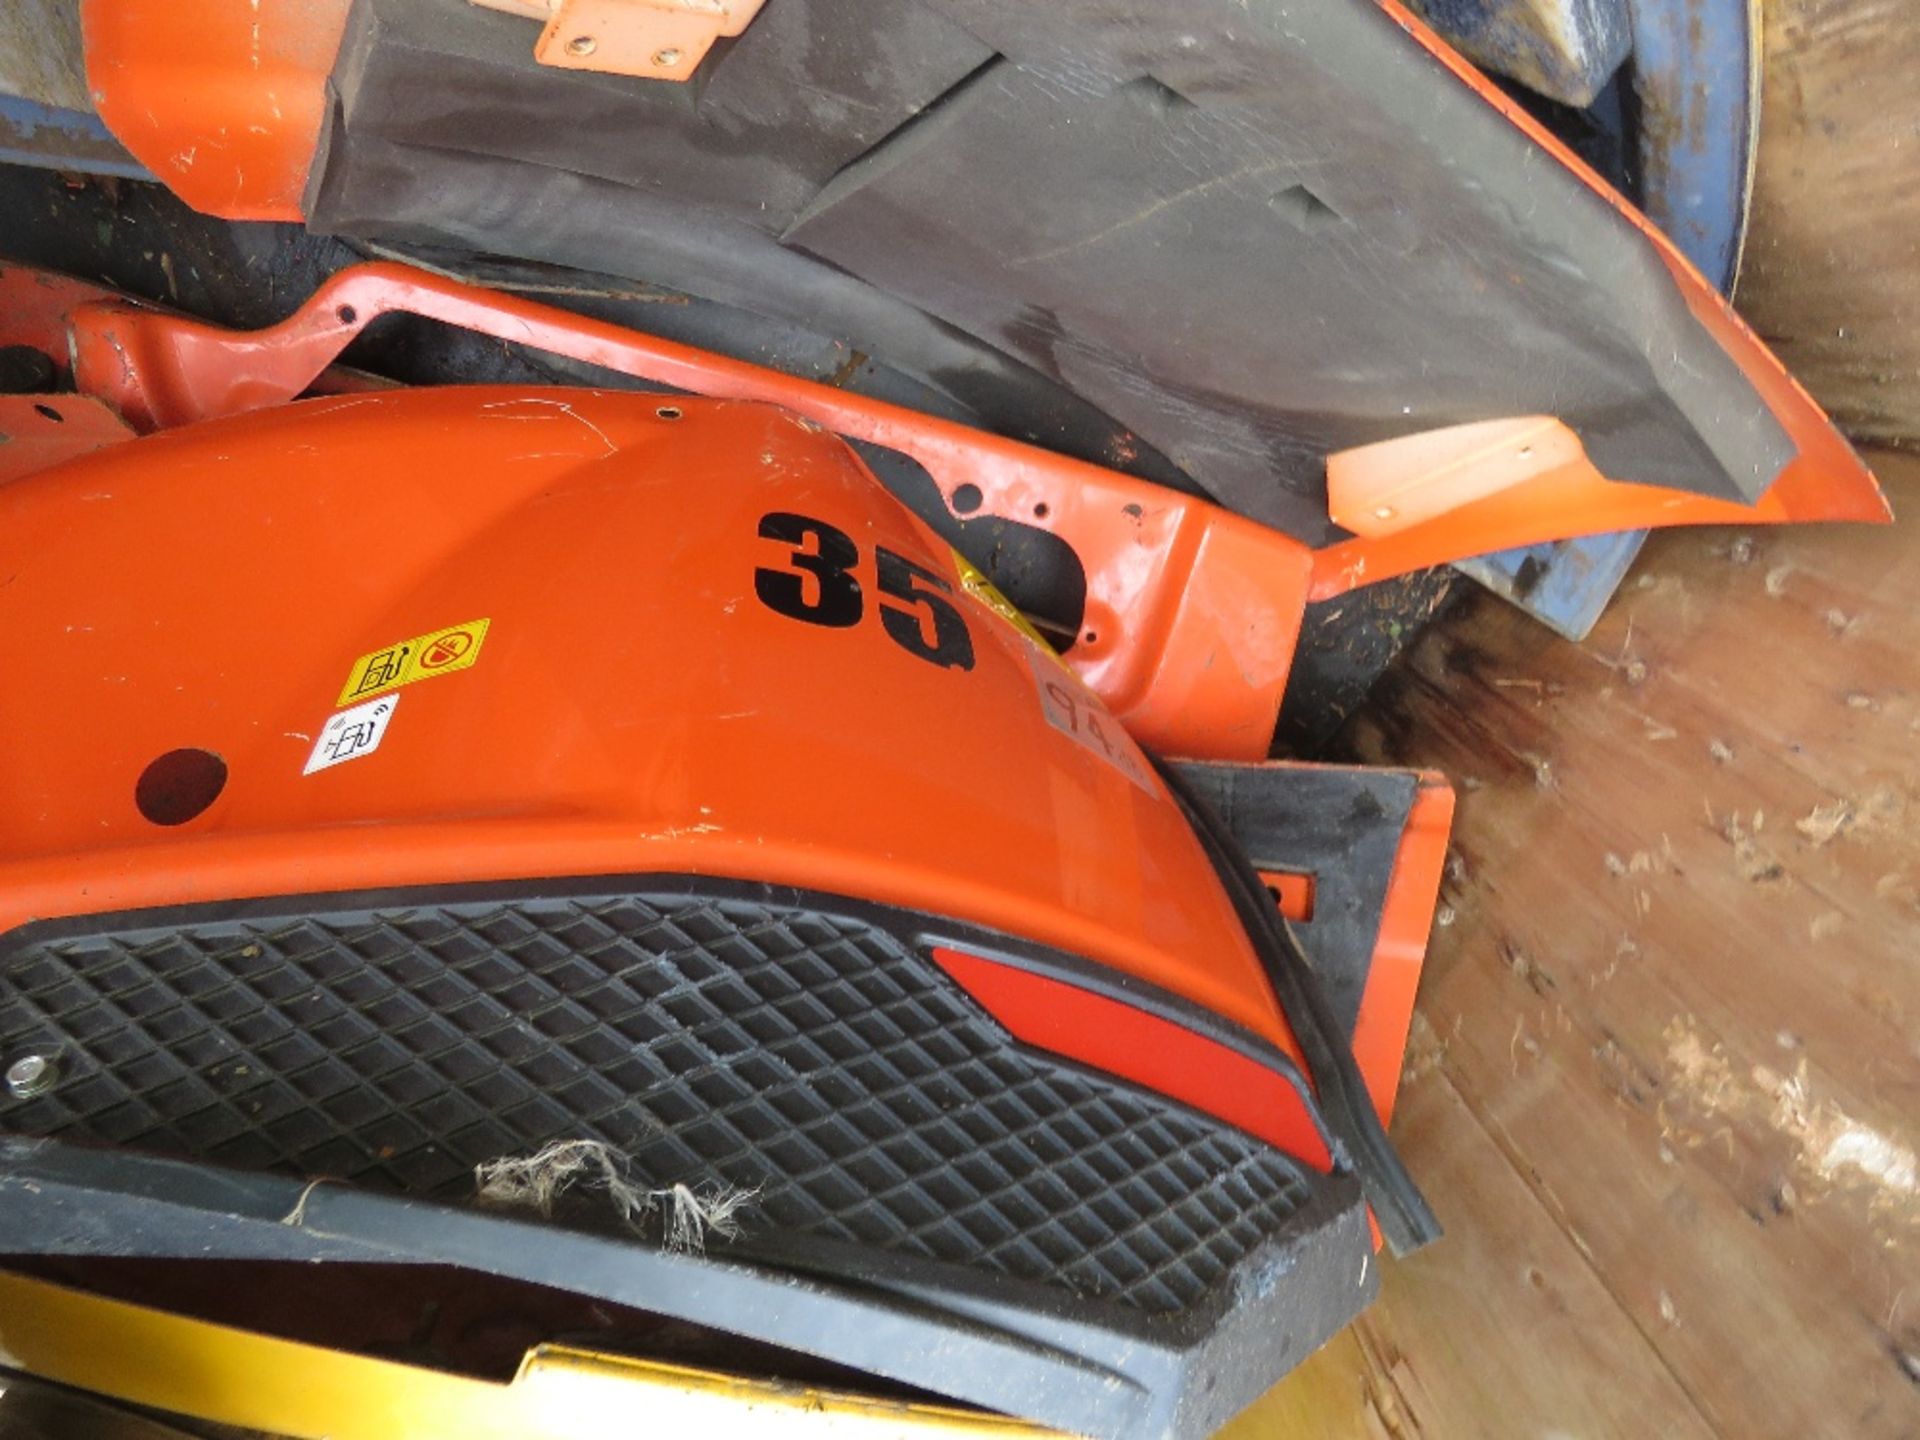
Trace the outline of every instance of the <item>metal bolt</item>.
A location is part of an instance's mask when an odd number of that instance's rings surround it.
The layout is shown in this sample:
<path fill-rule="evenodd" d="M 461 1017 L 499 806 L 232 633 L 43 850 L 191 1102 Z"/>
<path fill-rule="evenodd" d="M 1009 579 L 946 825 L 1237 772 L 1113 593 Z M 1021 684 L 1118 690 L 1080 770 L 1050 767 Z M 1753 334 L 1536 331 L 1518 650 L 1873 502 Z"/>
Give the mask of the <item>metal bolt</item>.
<path fill-rule="evenodd" d="M 682 53 L 678 48 L 668 47 L 655 52 L 651 59 L 654 65 L 661 68 L 669 68 L 678 64 L 682 58 Z"/>
<path fill-rule="evenodd" d="M 569 54 L 578 57 L 584 57 L 593 54 L 597 48 L 597 41 L 595 37 L 583 34 L 575 36 L 567 42 L 566 48 Z"/>
<path fill-rule="evenodd" d="M 51 1057 L 33 1053 L 13 1063 L 6 1071 L 5 1080 L 8 1091 L 15 1099 L 26 1100 L 51 1090 L 58 1077 L 56 1064 Z"/>

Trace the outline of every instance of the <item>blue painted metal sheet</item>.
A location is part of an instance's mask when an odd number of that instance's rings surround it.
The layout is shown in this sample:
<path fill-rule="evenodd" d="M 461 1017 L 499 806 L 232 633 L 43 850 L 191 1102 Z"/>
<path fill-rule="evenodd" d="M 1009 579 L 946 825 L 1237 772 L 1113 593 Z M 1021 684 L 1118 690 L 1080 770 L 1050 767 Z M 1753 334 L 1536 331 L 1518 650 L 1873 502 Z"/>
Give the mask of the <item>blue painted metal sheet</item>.
<path fill-rule="evenodd" d="M 27 99 L 0 94 L 0 162 L 152 181 L 153 175 L 130 156 L 96 116 L 85 112 L 48 106 Z"/>
<path fill-rule="evenodd" d="M 1643 209 L 1706 278 L 1727 294 L 1734 289 L 1751 188 L 1751 161 L 1758 125 L 1759 27 L 1752 0 L 1633 0 L 1633 85 L 1639 104 L 1639 149 Z M 1647 532 L 1638 531 L 1528 547 L 1462 562 L 1456 568 L 1576 641 L 1590 632 L 1637 555 Z"/>

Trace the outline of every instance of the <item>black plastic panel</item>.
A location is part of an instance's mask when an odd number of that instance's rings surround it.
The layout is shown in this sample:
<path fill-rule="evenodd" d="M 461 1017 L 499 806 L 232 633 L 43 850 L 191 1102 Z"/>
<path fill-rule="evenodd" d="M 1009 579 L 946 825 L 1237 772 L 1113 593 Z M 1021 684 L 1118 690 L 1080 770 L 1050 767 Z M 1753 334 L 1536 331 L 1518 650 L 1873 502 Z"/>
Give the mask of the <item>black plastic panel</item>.
<path fill-rule="evenodd" d="M 565 1139 L 600 1139 L 629 1159 L 636 1184 L 758 1187 L 742 1241 L 827 1240 L 1054 1285 L 1156 1313 L 1189 1307 L 1307 1202 L 1308 1179 L 1290 1159 L 1240 1131 L 1163 1098 L 1019 1048 L 900 933 L 824 906 L 697 892 L 666 890 L 425 899 L 370 907 L 345 900 L 31 925 L 0 941 L 0 1056 L 53 1055 L 60 1078 L 44 1095 L 0 1102 L 0 1127 L 9 1133 L 99 1143 L 441 1199 L 471 1198 L 474 1166 Z"/>
<path fill-rule="evenodd" d="M 1290 922 L 1319 981 L 1341 1035 L 1353 1037 L 1398 851 L 1418 788 L 1417 772 L 1369 767 L 1318 766 L 1275 771 L 1262 766 L 1180 761 L 1179 773 L 1209 805 L 1255 869 L 1309 874 L 1316 879 L 1312 920 Z"/>

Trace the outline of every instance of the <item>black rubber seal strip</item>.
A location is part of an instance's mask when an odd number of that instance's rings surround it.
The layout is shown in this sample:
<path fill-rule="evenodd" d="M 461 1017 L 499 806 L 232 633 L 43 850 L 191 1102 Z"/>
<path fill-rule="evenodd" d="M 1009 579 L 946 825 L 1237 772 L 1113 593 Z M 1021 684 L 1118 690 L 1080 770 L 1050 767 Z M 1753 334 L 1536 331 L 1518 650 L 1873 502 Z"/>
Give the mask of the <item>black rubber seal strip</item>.
<path fill-rule="evenodd" d="M 1350 1151 L 1364 1192 L 1388 1244 L 1396 1256 L 1408 1255 L 1439 1239 L 1443 1228 L 1390 1142 L 1368 1093 L 1348 1041 L 1344 1038 L 1322 988 L 1248 860 L 1210 804 L 1171 765 L 1150 754 L 1156 770 L 1182 808 L 1217 871 L 1265 969 L 1277 999 L 1298 1040 L 1327 1125 Z"/>

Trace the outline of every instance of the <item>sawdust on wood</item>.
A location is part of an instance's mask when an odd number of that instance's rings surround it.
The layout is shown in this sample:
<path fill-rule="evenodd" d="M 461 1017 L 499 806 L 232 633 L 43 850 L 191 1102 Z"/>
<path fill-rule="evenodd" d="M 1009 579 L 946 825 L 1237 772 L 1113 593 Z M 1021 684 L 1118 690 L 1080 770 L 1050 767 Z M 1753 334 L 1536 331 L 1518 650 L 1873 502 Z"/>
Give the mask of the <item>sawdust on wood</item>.
<path fill-rule="evenodd" d="M 1910 1137 L 1890 1135 L 1859 1120 L 1833 1101 L 1818 1096 L 1806 1056 L 1796 1042 L 1797 1061 L 1789 1074 L 1758 1063 L 1739 1070 L 1722 1045 L 1708 1040 L 1687 1017 L 1675 1017 L 1665 1029 L 1667 1069 L 1675 1092 L 1691 1105 L 1701 1119 L 1764 1127 L 1789 1142 L 1792 1168 L 1808 1194 L 1824 1197 L 1841 1191 L 1865 1195 L 1870 1215 L 1905 1228 L 1920 1227 L 1920 1163 Z M 1789 1201 L 1798 1201 L 1801 1191 L 1790 1190 Z"/>
<path fill-rule="evenodd" d="M 1837 800 L 1816 807 L 1795 823 L 1796 830 L 1818 848 L 1830 842 L 1848 826 L 1853 818 L 1852 808 L 1845 800 Z"/>
<path fill-rule="evenodd" d="M 1744 821 L 1736 809 L 1715 827 L 1732 848 L 1736 872 L 1749 883 L 1764 884 L 1785 879 L 1785 868 L 1773 852 L 1761 844 L 1758 837 L 1765 824 L 1764 812 L 1756 810 L 1750 821 Z"/>

